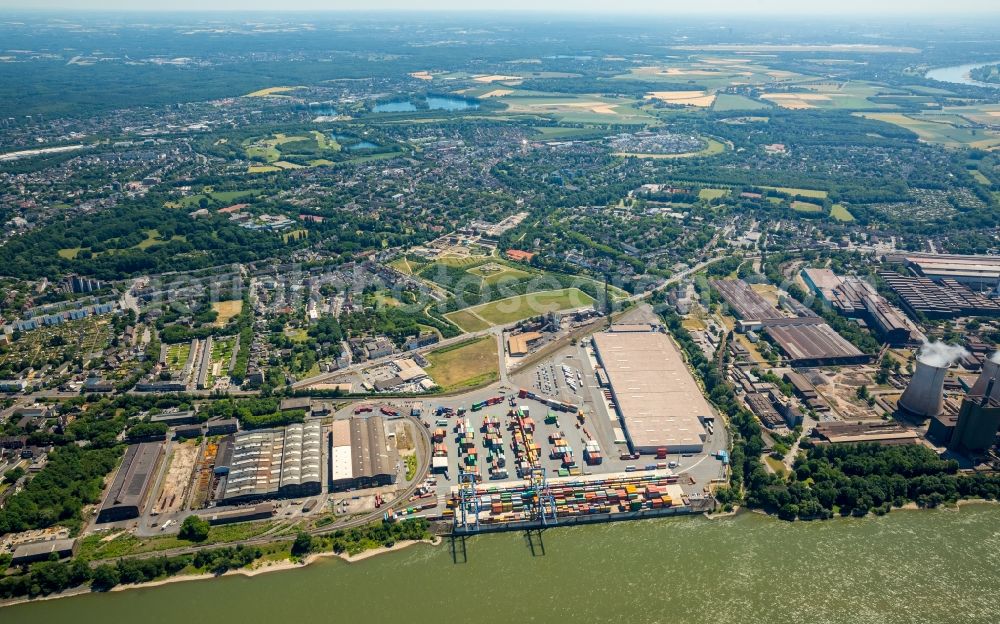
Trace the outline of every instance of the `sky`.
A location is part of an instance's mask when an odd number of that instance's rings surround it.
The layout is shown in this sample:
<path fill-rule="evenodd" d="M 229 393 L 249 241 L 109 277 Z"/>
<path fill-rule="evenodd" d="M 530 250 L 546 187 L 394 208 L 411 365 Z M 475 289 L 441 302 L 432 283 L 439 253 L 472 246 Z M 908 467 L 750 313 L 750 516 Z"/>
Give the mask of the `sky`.
<path fill-rule="evenodd" d="M 441 10 L 489 10 L 520 11 L 682 14 L 756 13 L 821 14 L 897 13 L 902 16 L 918 13 L 947 13 L 954 16 L 957 12 L 1000 13 L 1000 1 L 996 0 L 840 0 L 671 0 L 361 0 L 171 0 L 167 3 L 160 0 L 0 0 L 0 9 L 153 10 L 185 11 L 190 10 L 265 10 L 276 11 L 299 10 L 395 10 L 418 11 Z"/>

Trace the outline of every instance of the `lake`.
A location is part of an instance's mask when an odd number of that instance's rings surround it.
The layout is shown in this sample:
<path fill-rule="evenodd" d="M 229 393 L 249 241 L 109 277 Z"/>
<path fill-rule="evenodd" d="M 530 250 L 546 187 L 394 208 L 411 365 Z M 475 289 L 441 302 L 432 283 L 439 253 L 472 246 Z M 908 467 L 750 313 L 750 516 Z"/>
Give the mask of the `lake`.
<path fill-rule="evenodd" d="M 992 62 L 983 62 L 933 69 L 929 71 L 925 74 L 925 78 L 946 82 L 976 86 L 995 88 L 1000 88 L 1000 85 L 988 83 L 972 80 L 968 75 L 973 69 L 987 65 L 1000 64 L 1000 60 Z"/>
<path fill-rule="evenodd" d="M 426 98 L 428 110 L 441 110 L 450 112 L 457 111 L 478 109 L 479 105 L 475 102 L 462 98 L 445 97 L 435 96 L 430 96 Z M 373 112 L 381 113 L 413 112 L 419 110 L 413 102 L 406 100 L 395 101 L 379 103 L 372 108 Z"/>
<path fill-rule="evenodd" d="M 456 562 L 448 541 L 437 547 L 419 545 L 352 564 L 329 558 L 304 568 L 252 577 L 231 576 L 100 595 L 95 594 L 15 606 L 2 610 L 5 621 L 56 624 L 100 621 L 104 624 L 174 624 L 178 622 L 267 623 L 286 621 L 405 622 L 416 624 L 467 621 L 484 624 L 533 623 L 560 621 L 579 623 L 680 624 L 699 622 L 807 622 L 811 624 L 994 623 L 1000 620 L 1000 506 L 972 505 L 955 510 L 895 511 L 884 517 L 789 523 L 751 513 L 718 520 L 686 517 L 549 529 L 529 542 L 523 533 L 489 534 L 468 539 Z"/>

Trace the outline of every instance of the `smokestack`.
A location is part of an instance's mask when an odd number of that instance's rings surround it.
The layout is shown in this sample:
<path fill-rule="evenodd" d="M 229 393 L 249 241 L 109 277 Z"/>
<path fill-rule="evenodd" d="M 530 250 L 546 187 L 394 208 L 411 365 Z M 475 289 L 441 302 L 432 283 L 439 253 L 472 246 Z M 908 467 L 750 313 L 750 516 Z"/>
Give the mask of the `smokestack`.
<path fill-rule="evenodd" d="M 949 365 L 937 366 L 918 358 L 915 372 L 910 383 L 900 398 L 898 405 L 905 411 L 921 418 L 933 418 L 943 413 L 943 383 Z"/>

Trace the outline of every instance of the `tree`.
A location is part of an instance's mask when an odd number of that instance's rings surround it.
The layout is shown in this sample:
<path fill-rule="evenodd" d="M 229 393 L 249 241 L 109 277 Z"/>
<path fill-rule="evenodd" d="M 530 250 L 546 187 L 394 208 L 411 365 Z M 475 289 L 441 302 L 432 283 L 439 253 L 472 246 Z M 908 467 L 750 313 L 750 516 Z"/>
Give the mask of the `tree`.
<path fill-rule="evenodd" d="M 181 526 L 179 533 L 179 538 L 191 541 L 200 542 L 208 538 L 210 527 L 208 521 L 198 516 L 193 515 L 186 517 Z"/>
<path fill-rule="evenodd" d="M 92 582 L 91 587 L 93 591 L 104 592 L 108 591 L 120 583 L 120 576 L 115 566 L 107 564 L 101 564 L 94 569 L 92 576 Z"/>
<path fill-rule="evenodd" d="M 313 544 L 312 536 L 308 533 L 304 532 L 299 532 L 294 541 L 290 552 L 294 555 L 299 556 L 307 554 L 312 550 Z"/>
<path fill-rule="evenodd" d="M 4 481 L 9 484 L 13 484 L 19 479 L 26 474 L 24 469 L 17 465 L 15 468 L 9 470 L 4 473 Z"/>

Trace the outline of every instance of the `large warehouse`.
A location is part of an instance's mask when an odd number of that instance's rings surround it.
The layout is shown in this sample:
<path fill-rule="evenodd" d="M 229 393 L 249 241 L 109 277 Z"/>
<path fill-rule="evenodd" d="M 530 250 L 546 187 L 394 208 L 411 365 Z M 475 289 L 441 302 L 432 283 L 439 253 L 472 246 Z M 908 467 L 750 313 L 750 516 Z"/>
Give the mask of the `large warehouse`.
<path fill-rule="evenodd" d="M 635 452 L 651 454 L 664 447 L 671 453 L 694 453 L 703 451 L 705 433 L 703 419 L 713 417 L 711 409 L 677 349 L 666 335 L 660 332 L 615 332 L 613 326 L 611 331 L 599 333 L 594 336 L 595 351 L 599 362 L 606 372 L 615 406 L 623 425 L 626 436 Z"/>
<path fill-rule="evenodd" d="M 347 420 L 334 420 L 330 441 L 330 465 L 329 469 L 331 490 L 342 490 L 368 488 L 392 484 L 396 481 L 398 458 L 396 450 L 388 441 L 385 429 L 385 420 L 380 416 L 372 415 L 367 417 L 355 416 Z"/>
<path fill-rule="evenodd" d="M 304 424 L 291 425 L 283 429 L 272 429 L 242 432 L 235 435 L 232 442 L 232 452 L 222 498 L 226 504 L 273 498 L 301 497 L 319 494 L 322 490 L 321 460 L 322 426 L 320 420 L 312 420 Z"/>
<path fill-rule="evenodd" d="M 98 514 L 97 522 L 101 523 L 125 520 L 139 517 L 146 500 L 163 453 L 163 445 L 157 441 L 129 446 L 111 487 Z"/>

